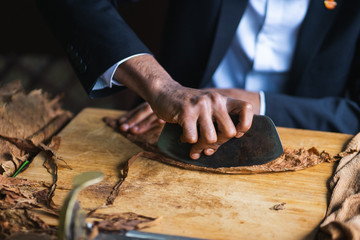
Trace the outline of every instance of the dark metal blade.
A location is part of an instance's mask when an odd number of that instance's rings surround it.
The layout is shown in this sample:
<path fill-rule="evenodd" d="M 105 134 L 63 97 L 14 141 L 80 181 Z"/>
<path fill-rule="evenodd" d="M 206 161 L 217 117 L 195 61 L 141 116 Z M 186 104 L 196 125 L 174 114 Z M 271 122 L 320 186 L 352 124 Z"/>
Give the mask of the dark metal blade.
<path fill-rule="evenodd" d="M 220 147 L 216 153 L 211 156 L 202 155 L 198 160 L 192 160 L 189 155 L 191 144 L 180 142 L 180 137 L 182 133 L 182 128 L 177 124 L 166 123 L 158 141 L 158 146 L 163 153 L 176 160 L 182 162 L 198 166 L 211 168 L 230 167 L 261 165 L 269 162 L 280 156 L 283 152 L 283 148 L 276 128 L 272 120 L 266 116 L 254 115 L 252 126 L 249 131 L 240 138 L 235 138 L 231 139 Z M 231 117 L 235 125 L 238 121 L 235 115 Z"/>

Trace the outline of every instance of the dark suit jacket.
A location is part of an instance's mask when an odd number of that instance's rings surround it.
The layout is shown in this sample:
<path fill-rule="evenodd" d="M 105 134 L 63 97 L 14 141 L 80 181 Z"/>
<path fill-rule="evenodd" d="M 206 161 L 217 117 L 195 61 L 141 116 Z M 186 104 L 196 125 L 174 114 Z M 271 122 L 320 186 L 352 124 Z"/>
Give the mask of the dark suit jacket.
<path fill-rule="evenodd" d="M 337 0 L 337 7 L 332 10 L 327 9 L 322 0 L 312 0 L 305 19 L 301 27 L 288 82 L 288 91 L 282 94 L 266 93 L 266 113 L 278 126 L 342 132 L 355 134 L 360 131 L 360 0 Z M 94 97 L 108 94 L 115 89 L 96 92 L 90 92 L 96 80 L 102 73 L 119 60 L 137 53 L 150 52 L 127 25 L 116 10 L 112 1 L 81 0 L 44 0 L 38 5 L 63 43 L 73 66 L 87 92 Z M 161 63 L 174 79 L 186 86 L 197 88 L 203 79 L 210 79 L 229 46 L 247 3 L 246 0 L 183 0 L 170 2 L 163 52 L 159 58 Z"/>

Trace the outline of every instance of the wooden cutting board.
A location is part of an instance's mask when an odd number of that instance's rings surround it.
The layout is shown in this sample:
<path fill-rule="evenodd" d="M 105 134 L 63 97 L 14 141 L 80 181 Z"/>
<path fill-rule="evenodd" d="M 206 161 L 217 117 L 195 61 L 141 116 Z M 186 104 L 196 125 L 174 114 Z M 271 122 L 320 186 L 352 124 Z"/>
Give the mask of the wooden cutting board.
<path fill-rule="evenodd" d="M 152 217 L 163 217 L 159 224 L 144 231 L 202 238 L 223 239 L 313 239 L 317 227 L 322 220 L 326 211 L 327 201 L 327 182 L 331 176 L 334 168 L 334 163 L 324 163 L 303 171 L 253 175 L 224 175 L 185 170 L 147 159 L 140 158 L 131 165 L 128 177 L 122 186 L 114 205 L 97 210 L 104 213 L 131 212 Z M 102 121 L 103 116 L 117 117 L 123 113 L 119 111 L 89 108 L 84 110 L 59 134 L 62 140 L 58 154 L 71 168 L 59 161 L 58 183 L 54 199 L 55 203 L 61 205 L 72 184 L 72 178 L 79 173 L 87 171 L 102 171 L 106 176 L 104 181 L 83 191 L 79 197 L 82 207 L 86 209 L 90 209 L 104 205 L 105 201 L 117 179 L 119 165 L 142 150 L 105 125 Z M 283 128 L 277 128 L 284 146 L 309 148 L 314 146 L 321 150 L 325 150 L 336 155 L 352 135 Z M 18 176 L 24 178 L 51 182 L 51 177 L 42 166 L 44 159 L 40 153 L 34 160 L 28 169 Z M 275 204 L 286 203 L 284 210 L 270 210 Z M 45 218 L 48 223 L 56 224 L 55 219 Z"/>

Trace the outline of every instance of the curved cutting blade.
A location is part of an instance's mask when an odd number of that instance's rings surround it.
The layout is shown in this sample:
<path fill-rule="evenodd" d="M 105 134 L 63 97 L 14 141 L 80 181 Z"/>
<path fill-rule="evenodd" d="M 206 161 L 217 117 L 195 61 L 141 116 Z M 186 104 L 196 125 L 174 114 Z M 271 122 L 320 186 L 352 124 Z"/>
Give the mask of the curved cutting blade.
<path fill-rule="evenodd" d="M 216 153 L 211 156 L 202 155 L 198 160 L 192 160 L 189 155 L 191 144 L 180 142 L 180 137 L 182 133 L 182 128 L 176 124 L 165 124 L 164 128 L 159 138 L 158 145 L 161 151 L 170 157 L 178 161 L 198 166 L 211 168 L 230 167 L 261 165 L 269 162 L 280 156 L 283 152 L 283 148 L 276 128 L 272 120 L 266 116 L 254 115 L 252 126 L 249 131 L 240 138 L 235 138 L 231 139 L 220 147 Z M 238 121 L 235 115 L 231 117 L 235 125 Z"/>

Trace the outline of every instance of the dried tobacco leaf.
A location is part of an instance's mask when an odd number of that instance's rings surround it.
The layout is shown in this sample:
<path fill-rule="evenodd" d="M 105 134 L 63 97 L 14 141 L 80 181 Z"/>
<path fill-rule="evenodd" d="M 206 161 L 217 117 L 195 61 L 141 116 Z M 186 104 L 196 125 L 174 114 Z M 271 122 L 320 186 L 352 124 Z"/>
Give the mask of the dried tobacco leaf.
<path fill-rule="evenodd" d="M 159 161 L 186 169 L 229 174 L 246 174 L 267 173 L 274 172 L 295 171 L 314 166 L 323 162 L 330 162 L 338 160 L 325 151 L 320 152 L 315 148 L 306 149 L 302 148 L 297 149 L 285 148 L 284 153 L 278 158 L 268 163 L 261 165 L 233 167 L 210 168 L 198 166 L 177 161 L 165 155 L 158 149 L 157 144 L 162 128 L 160 127 L 154 128 L 147 132 L 140 135 L 137 135 L 129 133 L 124 133 L 120 131 L 117 119 L 108 117 L 105 117 L 103 120 L 106 124 L 122 134 L 131 141 L 145 150 L 145 151 L 133 157 L 136 157 L 142 156 L 150 159 Z"/>
<path fill-rule="evenodd" d="M 130 160 L 126 162 L 124 166 L 119 166 L 119 179 L 117 183 L 114 186 L 111 192 L 106 201 L 106 205 L 112 205 L 114 202 L 119 193 L 121 185 L 122 185 L 126 178 L 128 174 L 129 168 L 132 162 L 133 162 L 130 158 Z"/>
<path fill-rule="evenodd" d="M 28 238 L 33 235 L 40 236 L 42 237 L 38 239 L 54 239 L 56 232 L 55 228 L 50 226 L 43 222 L 40 218 L 24 209 L 9 209 L 0 211 L 0 239 L 3 239 L 11 237 L 11 239 L 26 239 L 20 236 L 27 234 Z M 41 235 L 35 233 L 42 233 Z"/>
<path fill-rule="evenodd" d="M 22 88 L 20 82 L 14 82 L 0 87 L 0 174 L 7 176 L 12 176 L 19 167 L 23 163 L 41 150 L 40 143 L 45 143 L 69 121 L 72 116 L 70 112 L 61 109 L 60 104 L 61 96 L 51 99 L 49 95 L 39 90 L 34 90 L 27 94 Z"/>
<path fill-rule="evenodd" d="M 35 215 L 27 211 L 29 209 L 38 209 L 46 213 L 57 217 L 58 213 L 57 206 L 53 203 L 52 198 L 49 198 L 49 187 L 43 182 L 32 181 L 24 179 L 7 177 L 0 175 L 0 239 L 7 237 L 10 239 L 32 239 L 29 237 L 39 237 L 36 239 L 55 239 L 55 229 L 47 225 L 39 218 Z"/>
<path fill-rule="evenodd" d="M 0 208 L 1 210 L 25 208 L 27 209 L 47 207 L 50 201 L 52 206 L 55 206 L 51 199 L 48 199 L 48 195 L 49 191 L 48 187 L 42 182 L 29 181 L 24 179 L 11 178 L 5 177 L 0 175 L 0 193 L 1 197 L 0 202 Z"/>
<path fill-rule="evenodd" d="M 162 218 L 153 218 L 135 214 L 136 213 L 128 212 L 127 213 L 111 214 L 104 214 L 94 213 L 89 217 L 101 219 L 103 220 L 99 221 L 94 221 L 93 225 L 96 231 L 102 232 L 121 231 L 128 231 L 138 229 L 142 229 L 156 225 Z"/>

